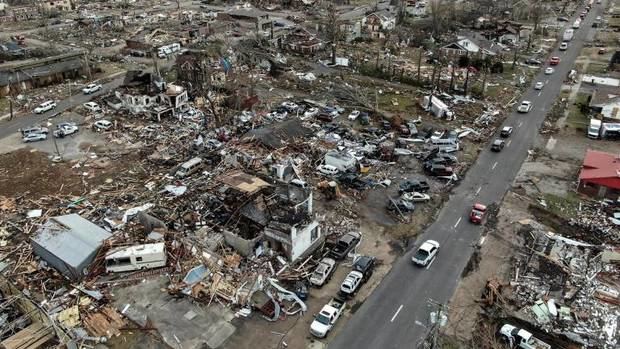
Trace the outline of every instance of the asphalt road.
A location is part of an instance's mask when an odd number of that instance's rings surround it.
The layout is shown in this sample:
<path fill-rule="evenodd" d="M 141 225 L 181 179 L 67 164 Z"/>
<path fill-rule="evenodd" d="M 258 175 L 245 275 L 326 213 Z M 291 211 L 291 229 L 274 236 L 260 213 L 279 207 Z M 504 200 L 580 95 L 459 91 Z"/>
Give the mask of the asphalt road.
<path fill-rule="evenodd" d="M 328 349 L 369 348 L 385 349 L 392 348 L 415 348 L 428 332 L 430 312 L 436 308 L 431 302 L 447 303 L 461 278 L 461 274 L 480 238 L 481 228 L 468 222 L 469 210 L 473 203 L 499 203 L 513 181 L 533 143 L 546 114 L 558 96 L 562 83 L 580 52 L 585 40 L 591 39 L 594 31 L 591 27 L 594 18 L 602 12 L 603 5 L 596 5 L 583 22 L 568 50 L 563 52 L 555 51 L 549 56 L 559 56 L 562 60 L 552 75 L 544 75 L 544 67 L 533 81 L 532 86 L 521 99 L 533 101 L 533 109 L 527 114 L 512 113 L 506 120 L 504 126 L 514 126 L 513 136 L 507 140 L 507 145 L 501 153 L 491 153 L 488 147 L 482 151 L 476 163 L 472 166 L 463 180 L 454 190 L 435 221 L 416 242 L 416 248 L 424 241 L 431 238 L 442 244 L 438 256 L 427 269 L 412 266 L 411 259 L 415 248 L 409 251 L 395 263 L 391 271 L 369 297 L 329 345 Z M 540 91 L 533 90 L 533 84 L 538 81 L 546 82 L 546 86 Z M 572 25 L 573 20 L 566 25 Z"/>
<path fill-rule="evenodd" d="M 57 101 L 57 107 L 54 109 L 45 113 L 39 114 L 31 113 L 24 115 L 15 116 L 12 120 L 8 120 L 0 123 L 0 139 L 4 138 L 24 128 L 43 123 L 48 120 L 50 116 L 58 112 L 62 112 L 89 101 L 95 97 L 106 94 L 111 91 L 113 91 L 122 84 L 125 75 L 123 74 L 107 83 L 102 85 L 102 89 L 95 93 L 87 95 L 80 92 L 66 99 Z"/>

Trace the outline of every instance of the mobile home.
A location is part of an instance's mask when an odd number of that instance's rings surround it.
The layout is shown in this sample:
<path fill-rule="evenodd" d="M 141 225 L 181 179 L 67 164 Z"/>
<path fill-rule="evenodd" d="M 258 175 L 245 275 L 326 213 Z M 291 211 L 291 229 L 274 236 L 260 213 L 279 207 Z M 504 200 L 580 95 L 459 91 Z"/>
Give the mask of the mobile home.
<path fill-rule="evenodd" d="M 165 242 L 148 244 L 125 247 L 114 250 L 105 257 L 107 272 L 121 272 L 155 268 L 165 266 L 167 260 L 165 248 Z"/>

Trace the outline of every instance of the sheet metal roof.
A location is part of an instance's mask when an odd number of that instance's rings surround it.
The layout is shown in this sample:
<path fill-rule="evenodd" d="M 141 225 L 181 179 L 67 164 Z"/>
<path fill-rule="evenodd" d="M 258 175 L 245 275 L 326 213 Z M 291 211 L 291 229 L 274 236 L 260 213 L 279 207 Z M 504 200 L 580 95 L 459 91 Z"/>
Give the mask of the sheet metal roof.
<path fill-rule="evenodd" d="M 112 235 L 100 227 L 76 214 L 70 214 L 50 218 L 37 232 L 36 236 L 32 238 L 34 242 L 67 264 L 73 267 L 79 267 L 82 262 L 88 259 L 89 256 L 100 247 L 102 242 Z"/>

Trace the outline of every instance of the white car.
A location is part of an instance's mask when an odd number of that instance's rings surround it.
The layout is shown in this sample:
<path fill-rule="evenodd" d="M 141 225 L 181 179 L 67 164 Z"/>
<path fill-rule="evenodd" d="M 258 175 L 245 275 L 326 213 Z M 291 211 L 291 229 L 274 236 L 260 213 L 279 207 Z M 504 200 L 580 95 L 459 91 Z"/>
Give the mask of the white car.
<path fill-rule="evenodd" d="M 299 108 L 297 104 L 289 101 L 285 101 L 287 102 L 283 102 L 281 105 L 285 108 L 290 112 L 292 112 L 298 109 Z"/>
<path fill-rule="evenodd" d="M 41 114 L 53 109 L 56 108 L 57 104 L 53 101 L 51 100 L 42 103 L 34 109 L 34 113 L 39 114 Z"/>
<path fill-rule="evenodd" d="M 441 245 L 436 241 L 432 240 L 428 240 L 422 244 L 412 258 L 413 263 L 421 266 L 425 266 L 429 265 L 436 256 Z"/>
<path fill-rule="evenodd" d="M 331 176 L 338 174 L 339 170 L 335 167 L 331 165 L 320 165 L 315 169 L 321 174 Z"/>
<path fill-rule="evenodd" d="M 357 110 L 354 110 L 349 114 L 348 119 L 353 121 L 357 119 L 361 113 Z"/>
<path fill-rule="evenodd" d="M 545 74 L 548 75 L 550 75 L 554 73 L 554 68 L 550 67 L 547 67 L 545 70 Z"/>
<path fill-rule="evenodd" d="M 111 122 L 107 120 L 99 120 L 94 123 L 94 127 L 98 130 L 102 131 L 110 129 L 113 125 L 112 122 Z"/>
<path fill-rule="evenodd" d="M 324 285 L 331 277 L 334 271 L 335 271 L 336 263 L 334 259 L 325 257 L 321 260 L 316 268 L 312 274 L 310 278 L 310 283 L 315 286 L 320 287 Z"/>
<path fill-rule="evenodd" d="M 416 192 L 406 192 L 402 194 L 402 199 L 407 201 L 414 202 L 422 202 L 429 201 L 430 199 L 430 195 L 422 193 Z"/>
<path fill-rule="evenodd" d="M 363 280 L 363 274 L 358 271 L 351 271 L 344 280 L 341 285 L 340 290 L 341 293 L 347 296 L 353 295 L 357 290 L 361 284 Z"/>
<path fill-rule="evenodd" d="M 522 101 L 520 105 L 518 106 L 517 111 L 521 113 L 527 113 L 531 110 L 532 106 L 532 103 L 529 101 Z"/>
<path fill-rule="evenodd" d="M 561 51 L 564 51 L 568 49 L 568 43 L 566 42 L 562 42 L 559 47 L 560 52 Z"/>
<path fill-rule="evenodd" d="M 82 91 L 85 94 L 90 94 L 98 91 L 102 89 L 102 85 L 100 84 L 95 84 L 91 83 L 83 88 Z"/>
<path fill-rule="evenodd" d="M 537 82 L 534 87 L 535 90 L 542 90 L 544 86 L 544 83 L 542 82 Z"/>
<path fill-rule="evenodd" d="M 42 133 L 30 133 L 26 135 L 22 138 L 22 139 L 24 143 L 40 141 L 45 140 L 47 139 L 47 135 Z"/>
<path fill-rule="evenodd" d="M 88 102 L 83 104 L 83 106 L 88 110 L 92 112 L 101 112 L 102 110 L 101 108 L 97 103 L 93 102 Z"/>
<path fill-rule="evenodd" d="M 319 109 L 317 108 L 311 107 L 313 108 L 310 108 L 306 111 L 304 112 L 303 117 L 305 119 L 307 119 L 315 117 L 319 114 Z"/>
<path fill-rule="evenodd" d="M 79 128 L 75 125 L 70 123 L 63 123 L 57 125 L 58 129 L 54 132 L 54 137 L 59 138 L 61 138 L 78 132 Z"/>

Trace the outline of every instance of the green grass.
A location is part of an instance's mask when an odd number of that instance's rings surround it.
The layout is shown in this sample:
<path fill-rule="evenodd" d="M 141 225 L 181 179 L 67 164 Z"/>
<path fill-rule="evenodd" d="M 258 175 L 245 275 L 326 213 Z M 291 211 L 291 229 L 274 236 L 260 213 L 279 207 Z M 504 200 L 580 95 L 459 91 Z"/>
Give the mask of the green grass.
<path fill-rule="evenodd" d="M 608 65 L 606 64 L 604 64 L 590 63 L 587 68 L 585 72 L 587 74 L 601 74 L 606 72 L 607 70 Z"/>
<path fill-rule="evenodd" d="M 8 98 L 4 97 L 3 97 L 1 98 L 0 99 L 0 115 L 4 115 L 4 114 L 9 112 L 9 102 Z"/>
<path fill-rule="evenodd" d="M 405 117 L 407 113 L 412 113 L 415 107 L 416 102 L 412 96 L 408 94 L 403 94 L 385 93 L 378 96 L 378 104 L 380 109 L 384 110 L 399 113 L 403 113 Z M 391 103 L 394 98 L 397 102 L 398 100 L 398 105 L 396 106 Z"/>
<path fill-rule="evenodd" d="M 543 197 L 546 203 L 548 210 L 560 216 L 568 218 L 575 217 L 578 211 L 579 204 L 581 201 L 580 197 L 576 193 L 570 192 L 565 196 L 560 196 L 552 194 L 544 194 Z"/>
<path fill-rule="evenodd" d="M 570 102 L 568 106 L 569 113 L 566 122 L 568 126 L 576 129 L 586 127 L 589 122 L 587 115 L 582 113 L 580 109 L 580 104 L 586 104 L 589 94 L 585 93 L 578 93 L 576 97 L 575 101 Z"/>

